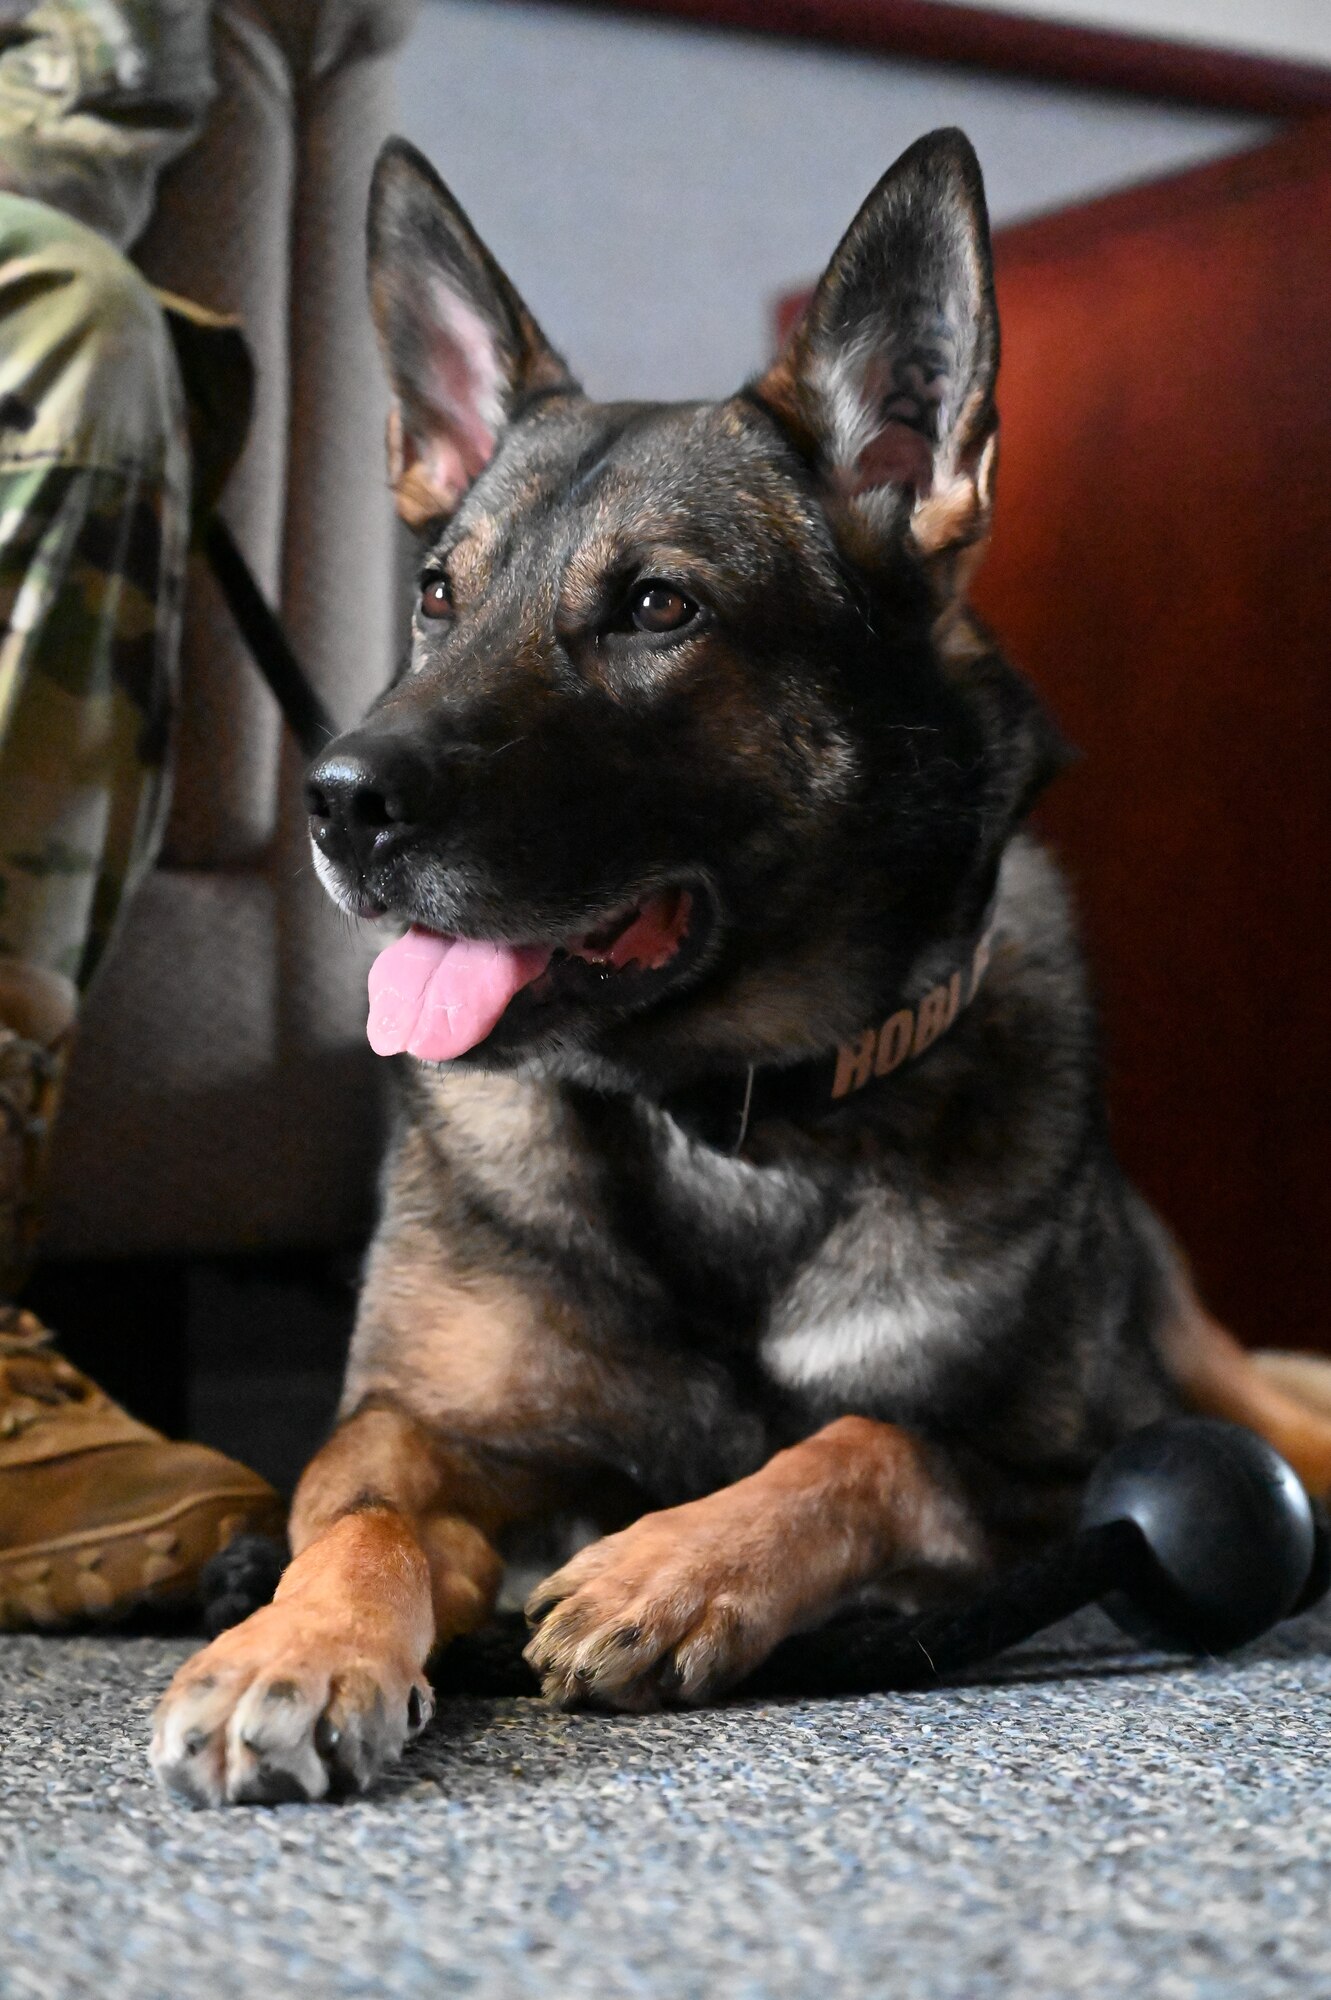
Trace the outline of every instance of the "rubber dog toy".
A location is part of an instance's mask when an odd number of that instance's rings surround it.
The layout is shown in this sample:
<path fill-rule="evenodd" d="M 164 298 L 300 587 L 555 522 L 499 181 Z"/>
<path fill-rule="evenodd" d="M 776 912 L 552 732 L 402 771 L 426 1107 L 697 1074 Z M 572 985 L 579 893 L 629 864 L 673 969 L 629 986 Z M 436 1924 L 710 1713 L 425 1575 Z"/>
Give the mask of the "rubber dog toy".
<path fill-rule="evenodd" d="M 1303 1487 L 1287 1463 L 1256 1433 L 1213 1419 L 1183 1418 L 1163 1421 L 1136 1432 L 1100 1463 L 1087 1485 L 1078 1532 L 1048 1553 L 1002 1578 L 960 1607 L 910 1617 L 861 1617 L 785 1641 L 744 1685 L 744 1693 L 852 1693 L 927 1686 L 942 1676 L 982 1662 L 1096 1600 L 1132 1636 L 1188 1652 L 1221 1653 L 1252 1641 L 1285 1617 L 1318 1601 L 1331 1579 L 1329 1547 Z"/>

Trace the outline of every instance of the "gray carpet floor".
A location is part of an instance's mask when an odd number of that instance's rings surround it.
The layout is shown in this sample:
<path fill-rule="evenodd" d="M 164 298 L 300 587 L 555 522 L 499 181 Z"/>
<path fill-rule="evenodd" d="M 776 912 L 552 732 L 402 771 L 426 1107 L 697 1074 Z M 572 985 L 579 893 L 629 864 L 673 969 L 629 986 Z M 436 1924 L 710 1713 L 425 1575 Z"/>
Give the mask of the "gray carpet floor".
<path fill-rule="evenodd" d="M 1000 1677 L 930 1694 L 756 1706 L 647 1719 L 557 1715 L 530 1701 L 453 1700 L 378 1795 L 347 1805 L 194 1812 L 159 1795 L 145 1770 L 144 1744 L 153 1701 L 187 1645 L 159 1639 L 0 1640 L 0 1992 L 9 2000 L 88 1994 L 104 2000 L 278 2000 L 278 1996 L 555 1996 L 557 2000 L 752 2000 L 1094 1995 L 1187 2000 L 1331 1996 L 1331 1621 L 1323 1610 L 1233 1660 L 1177 1667 L 1128 1654 L 1099 1621 L 1083 1621 L 1068 1651 L 1027 1650 Z"/>

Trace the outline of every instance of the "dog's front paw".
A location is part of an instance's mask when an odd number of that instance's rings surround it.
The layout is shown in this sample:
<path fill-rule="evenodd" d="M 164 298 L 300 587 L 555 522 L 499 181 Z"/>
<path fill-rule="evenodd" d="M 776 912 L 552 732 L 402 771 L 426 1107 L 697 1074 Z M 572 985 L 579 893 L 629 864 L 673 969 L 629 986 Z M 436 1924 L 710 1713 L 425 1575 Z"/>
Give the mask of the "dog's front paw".
<path fill-rule="evenodd" d="M 158 1779 L 173 1792 L 195 1804 L 268 1803 L 313 1799 L 366 1788 L 430 1718 L 434 1702 L 428 1684 L 408 1659 L 349 1644 L 345 1633 L 312 1619 L 308 1609 L 277 1602 L 258 1611 L 184 1664 L 158 1705 L 150 1756 Z"/>
<path fill-rule="evenodd" d="M 756 1667 L 782 1633 L 779 1609 L 757 1565 L 747 1565 L 726 1534 L 724 1517 L 711 1518 L 707 1501 L 649 1515 L 625 1530 L 588 1547 L 532 1594 L 526 1614 L 538 1626 L 525 1652 L 548 1698 L 564 1706 L 587 1702 L 642 1713 L 668 1702 L 699 1703 L 719 1693 Z"/>

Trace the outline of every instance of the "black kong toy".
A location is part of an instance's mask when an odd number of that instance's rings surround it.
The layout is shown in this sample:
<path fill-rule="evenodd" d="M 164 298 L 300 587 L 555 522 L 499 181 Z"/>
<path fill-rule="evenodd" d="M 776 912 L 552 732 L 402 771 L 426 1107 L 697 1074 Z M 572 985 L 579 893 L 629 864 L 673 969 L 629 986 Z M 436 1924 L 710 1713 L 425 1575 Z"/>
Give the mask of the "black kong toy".
<path fill-rule="evenodd" d="M 1188 1652 L 1222 1652 L 1253 1640 L 1290 1613 L 1314 1604 L 1328 1586 L 1328 1549 L 1305 1491 L 1293 1471 L 1268 1443 L 1246 1429 L 1211 1419 L 1187 1418 L 1159 1422 L 1132 1435 L 1099 1465 L 1087 1486 L 1079 1531 L 1048 1554 L 1005 1577 L 961 1608 L 909 1618 L 868 1618 L 786 1640 L 745 1685 L 745 1693 L 851 1693 L 927 1686 L 944 1674 L 976 1665 L 1096 1600 L 1132 1635 Z"/>
<path fill-rule="evenodd" d="M 735 1693 L 743 1695 L 832 1695 L 919 1688 L 990 1658 L 1096 1600 L 1132 1635 L 1176 1650 L 1217 1654 L 1249 1642 L 1292 1613 L 1315 1604 L 1331 1582 L 1331 1547 L 1295 1474 L 1267 1442 L 1245 1429 L 1212 1419 L 1184 1418 L 1157 1423 L 1134 1434 L 1102 1461 L 1087 1486 L 1079 1531 L 1045 1555 L 1006 1576 L 961 1607 L 914 1616 L 857 1616 L 784 1641 Z M 437 1666 L 440 1691 L 489 1695 L 533 1693 L 537 1682 L 521 1657 L 519 1621 L 511 1619 L 450 1647 Z M 269 1598 L 279 1571 L 256 1538 L 245 1538 L 205 1571 L 205 1618 L 212 1634 Z"/>

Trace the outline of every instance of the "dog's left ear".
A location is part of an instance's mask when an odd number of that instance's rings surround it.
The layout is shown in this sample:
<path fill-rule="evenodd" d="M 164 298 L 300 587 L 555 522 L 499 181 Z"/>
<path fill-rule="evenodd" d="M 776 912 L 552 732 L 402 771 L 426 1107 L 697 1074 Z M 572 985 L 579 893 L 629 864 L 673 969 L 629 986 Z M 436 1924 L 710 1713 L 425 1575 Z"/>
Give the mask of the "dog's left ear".
<path fill-rule="evenodd" d="M 413 529 L 450 512 L 493 455 L 502 431 L 523 402 L 534 395 L 579 388 L 453 197 L 418 150 L 396 138 L 381 150 L 371 186 L 368 229 L 371 308 L 395 399 L 389 426 L 389 468 L 399 514 Z"/>
<path fill-rule="evenodd" d="M 925 558 L 972 543 L 985 535 L 991 504 L 998 424 L 992 398 L 1000 353 L 987 218 L 980 167 L 969 141 L 959 130 L 941 130 L 919 140 L 891 167 L 866 200 L 837 249 L 782 357 L 753 387 L 820 470 L 833 519 L 863 552 L 902 530 Z"/>

